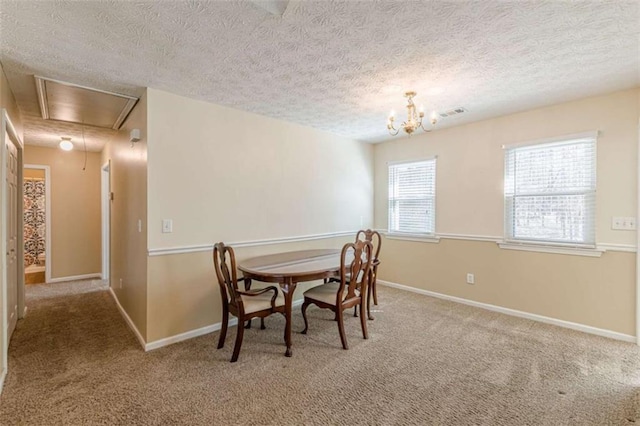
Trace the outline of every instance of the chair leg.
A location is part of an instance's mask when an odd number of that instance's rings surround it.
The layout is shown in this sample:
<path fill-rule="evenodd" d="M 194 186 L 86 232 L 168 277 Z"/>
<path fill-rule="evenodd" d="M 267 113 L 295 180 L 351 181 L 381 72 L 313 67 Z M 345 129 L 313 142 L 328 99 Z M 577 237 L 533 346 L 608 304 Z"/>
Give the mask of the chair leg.
<path fill-rule="evenodd" d="M 222 326 L 220 334 L 217 348 L 219 349 L 223 348 L 225 342 L 228 326 L 228 322 L 229 314 L 228 309 L 226 305 L 224 305 L 223 308 Z"/>
<path fill-rule="evenodd" d="M 364 310 L 364 303 L 361 303 L 361 313 L 360 317 L 362 330 L 364 339 L 368 339 L 368 332 L 367 328 L 365 315 L 363 314 Z M 361 301 L 364 302 L 364 301 L 365 300 Z"/>
<path fill-rule="evenodd" d="M 263 316 L 261 319 L 261 328 L 262 330 L 266 329 L 265 325 L 265 321 Z"/>
<path fill-rule="evenodd" d="M 307 334 L 308 328 L 308 322 L 306 314 L 306 311 L 308 307 L 310 304 L 307 300 L 305 300 L 302 306 L 302 313 L 305 325 L 305 326 L 301 333 L 303 334 Z"/>
<path fill-rule="evenodd" d="M 252 321 L 251 319 L 247 321 L 245 327 L 247 329 L 251 329 Z"/>
<path fill-rule="evenodd" d="M 239 327 L 236 327 L 237 331 L 236 339 L 234 349 L 233 356 L 232 354 L 231 362 L 236 362 L 239 356 L 240 349 L 242 344 L 244 329 L 245 328 L 241 326 L 237 326 Z M 240 325 L 243 322 L 239 322 Z"/>
<path fill-rule="evenodd" d="M 373 293 L 373 297 L 374 305 L 378 306 L 377 287 L 377 274 L 374 270 L 374 273 L 371 284 L 371 292 Z"/>
<path fill-rule="evenodd" d="M 374 320 L 374 318 L 371 314 L 371 299 L 373 291 L 368 291 L 366 296 L 367 302 L 367 315 L 369 320 Z"/>
<path fill-rule="evenodd" d="M 354 313 L 353 315 L 354 317 L 358 317 L 358 306 L 356 306 L 358 305 L 354 306 Z"/>
<path fill-rule="evenodd" d="M 343 311 L 338 306 L 338 324 L 340 336 L 343 348 L 343 349 L 347 350 L 348 346 L 344 327 L 344 322 Z"/>

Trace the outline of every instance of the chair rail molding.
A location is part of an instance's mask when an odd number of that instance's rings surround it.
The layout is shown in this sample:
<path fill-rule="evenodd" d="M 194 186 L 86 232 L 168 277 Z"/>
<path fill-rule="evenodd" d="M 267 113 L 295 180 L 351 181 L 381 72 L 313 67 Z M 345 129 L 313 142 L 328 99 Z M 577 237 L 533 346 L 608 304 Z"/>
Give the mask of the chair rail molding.
<path fill-rule="evenodd" d="M 298 236 L 267 239 L 235 242 L 224 243 L 234 248 L 250 247 L 297 242 L 300 242 L 348 236 L 355 236 L 358 230 L 350 230 L 348 231 L 343 231 L 327 233 Z M 148 249 L 148 256 L 159 256 L 177 254 L 213 251 L 214 243 L 209 244 L 185 246 L 181 246 L 162 248 L 152 248 Z"/>
<path fill-rule="evenodd" d="M 421 242 L 430 243 L 436 243 L 443 239 L 470 241 L 492 242 L 501 245 L 501 248 L 510 248 L 517 246 L 515 249 L 525 250 L 529 247 L 533 247 L 534 251 L 547 251 L 551 253 L 567 254 L 566 252 L 568 248 L 549 245 L 531 245 L 523 244 L 519 245 L 507 243 L 502 236 L 477 235 L 473 234 L 436 233 L 431 236 L 420 238 L 413 235 L 406 235 L 389 233 L 387 229 L 375 229 L 389 239 Z M 597 243 L 595 249 L 587 250 L 582 249 L 582 252 L 594 252 L 590 255 L 597 257 L 607 251 L 637 253 L 637 246 L 633 244 L 605 243 Z M 560 248 L 559 252 L 553 250 Z M 580 250 L 573 250 L 579 253 Z"/>

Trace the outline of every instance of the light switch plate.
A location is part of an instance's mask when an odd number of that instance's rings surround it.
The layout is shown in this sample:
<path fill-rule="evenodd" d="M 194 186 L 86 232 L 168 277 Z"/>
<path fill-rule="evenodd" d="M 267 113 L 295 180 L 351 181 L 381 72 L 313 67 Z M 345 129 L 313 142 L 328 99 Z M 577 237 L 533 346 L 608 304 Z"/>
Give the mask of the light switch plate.
<path fill-rule="evenodd" d="M 614 230 L 636 230 L 636 217 L 612 217 L 612 223 L 611 228 Z"/>
<path fill-rule="evenodd" d="M 162 232 L 165 233 L 171 233 L 172 231 L 172 220 L 170 219 L 163 219 L 162 222 Z"/>

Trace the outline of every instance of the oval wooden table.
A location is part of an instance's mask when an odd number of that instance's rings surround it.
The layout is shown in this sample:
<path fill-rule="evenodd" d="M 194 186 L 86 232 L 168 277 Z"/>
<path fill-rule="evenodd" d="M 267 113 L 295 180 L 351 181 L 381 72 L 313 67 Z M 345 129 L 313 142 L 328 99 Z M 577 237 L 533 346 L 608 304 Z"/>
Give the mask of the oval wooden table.
<path fill-rule="evenodd" d="M 286 356 L 292 356 L 292 347 L 291 331 L 293 295 L 298 283 L 324 279 L 339 276 L 341 249 L 317 249 L 281 253 L 256 257 L 239 262 L 238 269 L 243 272 L 246 283 L 250 286 L 250 280 L 274 283 L 278 283 L 283 291 L 285 299 L 285 311 L 286 323 L 285 330 Z"/>

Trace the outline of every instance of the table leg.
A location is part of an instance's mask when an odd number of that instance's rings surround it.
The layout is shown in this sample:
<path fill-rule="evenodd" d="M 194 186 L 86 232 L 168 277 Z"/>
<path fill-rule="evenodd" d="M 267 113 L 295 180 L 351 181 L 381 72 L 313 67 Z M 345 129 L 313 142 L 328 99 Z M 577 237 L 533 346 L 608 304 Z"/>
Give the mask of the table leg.
<path fill-rule="evenodd" d="M 285 316 L 286 320 L 285 333 L 284 337 L 287 348 L 284 356 L 291 357 L 292 355 L 292 348 L 291 350 L 292 342 L 291 334 L 292 324 L 292 307 L 293 297 L 297 282 L 287 282 L 282 287 L 285 299 Z"/>
<path fill-rule="evenodd" d="M 249 278 L 245 278 L 244 281 L 244 285 L 245 291 L 249 291 L 251 288 L 252 280 Z M 246 329 L 250 329 L 252 324 L 252 320 L 250 318 L 246 323 L 245 327 Z"/>

